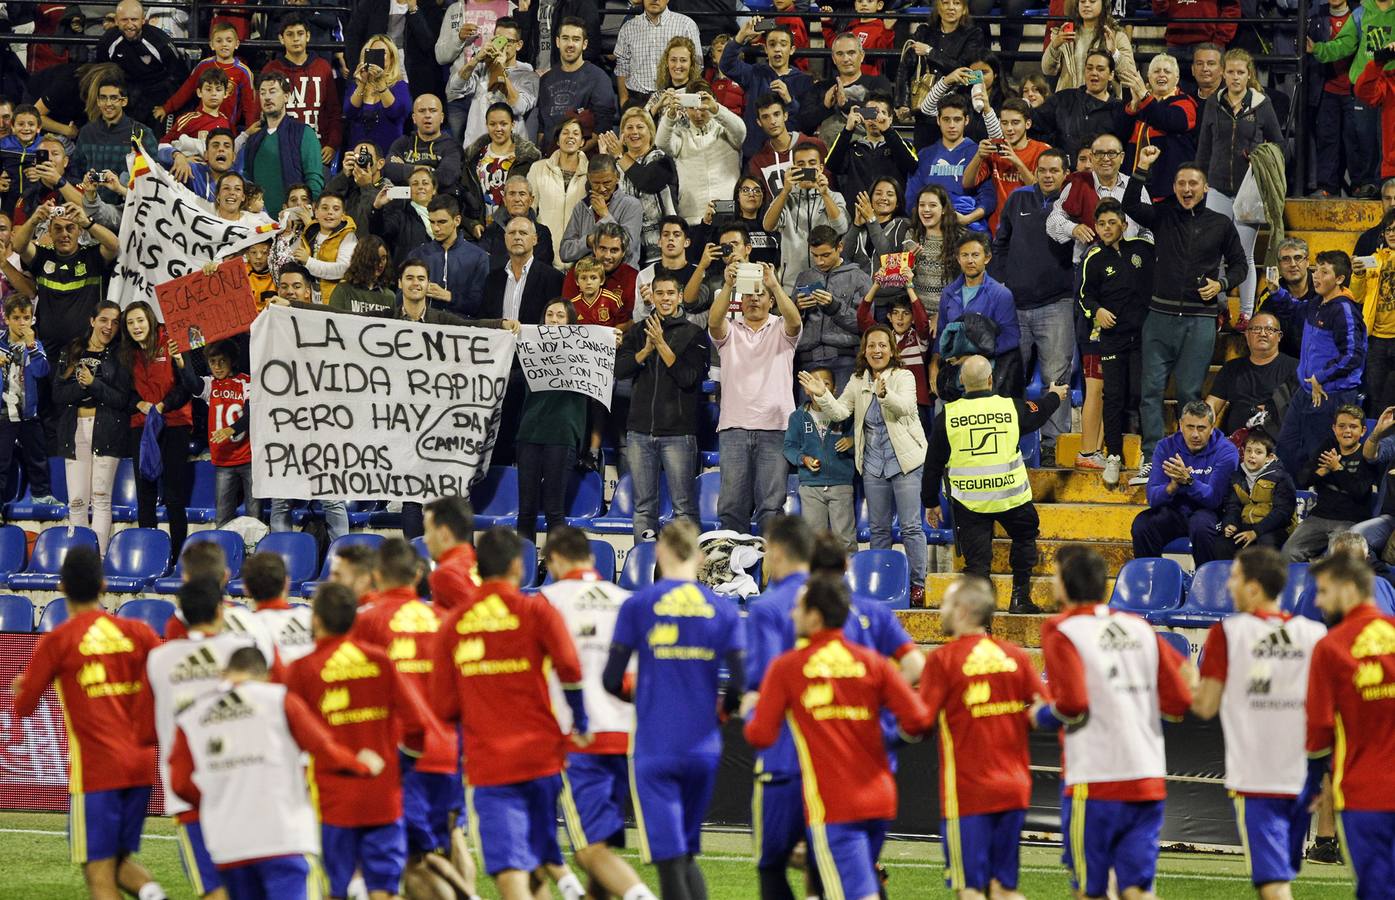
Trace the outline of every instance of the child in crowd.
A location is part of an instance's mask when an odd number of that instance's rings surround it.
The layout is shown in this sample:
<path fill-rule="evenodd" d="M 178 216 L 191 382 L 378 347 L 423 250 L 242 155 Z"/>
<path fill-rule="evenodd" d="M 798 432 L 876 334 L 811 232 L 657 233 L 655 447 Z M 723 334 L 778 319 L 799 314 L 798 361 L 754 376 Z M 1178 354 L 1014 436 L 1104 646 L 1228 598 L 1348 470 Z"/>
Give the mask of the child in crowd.
<path fill-rule="evenodd" d="M 887 21 L 877 17 L 884 9 L 884 0 L 854 0 L 854 9 L 859 17 L 850 23 L 846 30 L 858 36 L 861 41 L 864 52 L 893 49 L 895 45 L 895 35 L 892 27 L 888 27 Z M 865 58 L 862 68 L 863 75 L 878 76 L 883 74 L 883 59 L 869 56 Z M 835 35 L 825 34 L 826 43 L 830 45 Z"/>
<path fill-rule="evenodd" d="M 0 139 L 0 156 L 3 160 L 3 173 L 9 177 L 9 186 L 4 192 L 2 205 L 7 209 L 12 209 L 17 198 L 23 194 L 35 178 L 34 169 L 36 162 L 34 157 L 42 140 L 39 109 L 27 104 L 16 107 L 13 116 L 11 133 Z"/>
<path fill-rule="evenodd" d="M 744 115 L 745 103 L 745 93 L 742 87 L 732 79 L 721 72 L 719 65 L 722 52 L 732 35 L 723 33 L 712 38 L 708 53 L 709 64 L 703 73 L 703 79 L 712 89 L 712 94 L 718 103 L 739 116 Z"/>
<path fill-rule="evenodd" d="M 356 223 L 344 213 L 344 198 L 339 194 L 324 192 L 315 204 L 315 220 L 305 228 L 301 243 L 292 252 L 293 258 L 304 265 L 319 281 L 319 303 L 328 304 L 335 289 L 347 270 L 357 240 Z"/>
<path fill-rule="evenodd" d="M 270 269 L 271 239 L 268 235 L 268 239 L 248 248 L 243 255 L 249 271 L 249 279 L 254 301 L 258 312 L 264 309 L 270 299 L 277 295 L 275 278 Z"/>
<path fill-rule="evenodd" d="M 931 334 L 931 324 L 928 313 L 913 287 L 907 284 L 904 294 L 890 301 L 887 323 L 892 329 L 897 341 L 896 349 L 903 365 L 911 371 L 916 380 L 917 400 L 922 426 L 928 430 L 933 421 L 933 400 L 930 395 L 925 366 L 929 353 L 929 341 Z M 865 332 L 876 324 L 874 300 L 880 288 L 875 280 L 858 308 L 857 319 L 860 331 Z"/>
<path fill-rule="evenodd" d="M 0 386 L 0 456 L 0 473 L 7 472 L 17 443 L 33 501 L 38 504 L 59 504 L 52 495 L 43 426 L 38 417 L 39 385 L 49 375 L 50 367 L 43 345 L 36 340 L 34 329 L 34 303 L 24 294 L 12 293 L 4 300 L 5 330 L 0 337 Z"/>
<path fill-rule="evenodd" d="M 153 111 L 156 127 L 170 113 L 177 112 L 190 103 L 196 93 L 200 95 L 201 111 L 207 112 L 207 107 L 202 104 L 202 90 L 205 74 L 213 70 L 225 75 L 226 93 L 215 110 L 221 113 L 230 124 L 226 126 L 236 131 L 257 121 L 260 116 L 260 107 L 251 70 L 236 55 L 240 43 L 236 29 L 232 23 L 221 22 L 212 26 L 209 40 L 213 55 L 199 62 L 180 87 L 160 106 L 156 106 Z"/>
<path fill-rule="evenodd" d="M 853 484 L 854 469 L 853 450 L 854 442 L 849 432 L 851 418 L 831 423 L 811 400 L 790 414 L 783 444 L 784 457 L 798 472 L 801 514 L 815 531 L 829 530 L 840 539 L 850 553 L 856 550 L 856 518 Z M 834 375 L 829 369 L 812 369 L 811 374 L 823 382 L 828 392 L 834 392 Z"/>
<path fill-rule="evenodd" d="M 575 307 L 578 324 L 615 326 L 625 315 L 622 297 L 615 292 L 604 288 L 605 274 L 603 264 L 593 256 L 586 256 L 575 264 L 573 273 L 578 293 L 566 299 Z"/>
<path fill-rule="evenodd" d="M 942 139 L 922 149 L 918 152 L 918 168 L 908 181 L 906 192 L 907 209 L 913 209 L 922 187 L 929 185 L 939 185 L 946 190 L 961 223 L 976 231 L 987 231 L 989 218 L 997 206 L 996 186 L 986 170 L 981 171 L 971 187 L 966 187 L 964 180 L 968 164 L 977 154 L 978 144 L 965 136 L 970 110 L 969 100 L 958 94 L 950 94 L 939 100 L 936 116 Z"/>
<path fill-rule="evenodd" d="M 184 137 L 192 137 L 203 143 L 211 131 L 221 128 L 232 129 L 232 123 L 222 109 L 233 85 L 226 74 L 219 68 L 206 68 L 199 77 L 197 91 L 198 109 L 177 116 L 174 125 L 161 139 L 161 143 L 173 143 Z"/>
<path fill-rule="evenodd" d="M 255 214 L 265 214 L 265 190 L 260 185 L 250 181 L 244 181 L 244 195 L 243 210 Z"/>
<path fill-rule="evenodd" d="M 1275 454 L 1275 440 L 1259 429 L 1247 434 L 1239 467 L 1232 473 L 1231 488 L 1223 504 L 1221 517 L 1217 526 L 1220 531 L 1213 543 L 1210 557 L 1216 559 L 1233 559 L 1240 549 L 1254 544 L 1277 548 L 1283 545 L 1291 529 L 1296 508 L 1295 486 L 1291 477 L 1283 467 Z M 1197 548 L 1197 564 L 1205 562 L 1203 549 Z"/>
<path fill-rule="evenodd" d="M 1151 240 L 1124 237 L 1128 221 L 1119 202 L 1110 197 L 1100 201 L 1095 212 L 1096 243 L 1082 259 L 1080 301 L 1089 337 L 1082 349 L 1082 366 L 1086 379 L 1087 395 L 1086 410 L 1093 408 L 1089 398 L 1092 380 L 1102 389 L 1102 403 L 1093 406 L 1101 418 L 1105 453 L 1103 479 L 1111 488 L 1119 483 L 1123 453 L 1123 428 L 1127 409 L 1135 408 L 1139 386 L 1135 379 L 1141 367 L 1141 333 L 1153 281 L 1154 250 Z"/>
<path fill-rule="evenodd" d="M 186 364 L 182 354 L 175 354 L 174 359 L 180 378 L 188 393 L 208 403 L 207 429 L 210 458 L 215 469 L 216 527 L 220 528 L 236 516 L 239 502 L 245 505 L 246 515 L 257 517 L 258 505 L 252 491 L 251 450 L 248 434 L 248 374 L 236 371 L 237 349 L 230 341 L 221 341 L 206 347 L 204 354 L 211 375 L 199 376 Z M 260 244 L 251 249 L 264 248 L 267 244 Z"/>

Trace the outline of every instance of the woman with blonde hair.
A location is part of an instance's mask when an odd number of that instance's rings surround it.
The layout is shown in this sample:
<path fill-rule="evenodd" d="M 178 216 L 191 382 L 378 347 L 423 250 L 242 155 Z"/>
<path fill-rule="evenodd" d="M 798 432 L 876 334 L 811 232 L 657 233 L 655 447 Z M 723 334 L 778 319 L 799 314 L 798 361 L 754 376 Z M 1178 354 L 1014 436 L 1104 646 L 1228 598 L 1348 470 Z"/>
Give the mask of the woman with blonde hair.
<path fill-rule="evenodd" d="M 587 177 L 588 159 L 581 149 L 585 141 L 584 129 L 579 119 L 574 117 L 563 121 L 558 127 L 552 142 L 557 148 L 550 156 L 535 163 L 529 168 L 527 176 L 533 192 L 538 223 L 547 227 L 551 233 L 554 246 L 554 265 L 563 272 L 568 268 L 561 256 L 561 240 L 576 204 L 586 200 L 589 192 Z"/>
<path fill-rule="evenodd" d="M 877 323 L 864 332 L 853 375 L 840 396 L 835 397 L 822 380 L 809 372 L 799 372 L 799 384 L 831 422 L 854 418 L 855 465 L 863 480 L 873 549 L 891 549 L 893 514 L 899 521 L 901 539 L 911 570 L 911 606 L 919 606 L 923 600 L 927 561 L 926 540 L 921 524 L 921 478 L 928 445 L 920 418 L 915 377 L 900 361 L 896 337 L 889 327 Z"/>
<path fill-rule="evenodd" d="M 412 96 L 405 78 L 399 51 L 389 36 L 378 33 L 364 44 L 352 76 L 354 82 L 345 101 L 344 112 L 346 126 L 345 147 L 352 147 L 363 142 L 373 143 L 384 158 L 393 142 L 404 134 L 405 123 L 411 112 Z"/>
<path fill-rule="evenodd" d="M 656 90 L 644 107 L 656 120 L 663 110 L 666 90 L 681 93 L 702 79 L 701 56 L 690 38 L 681 34 L 670 39 L 659 60 L 656 78 Z"/>
<path fill-rule="evenodd" d="M 1246 320 L 1253 311 L 1257 281 L 1253 257 L 1258 231 L 1255 225 L 1235 221 L 1234 200 L 1248 170 L 1250 153 L 1262 143 L 1271 142 L 1283 147 L 1283 136 L 1274 106 L 1260 89 L 1251 55 L 1243 49 L 1231 49 L 1223 57 L 1222 86 L 1205 103 L 1199 128 L 1196 160 L 1205 173 L 1207 181 L 1206 206 L 1222 213 L 1233 220 L 1245 251 L 1248 275 L 1240 288 L 1241 320 Z"/>
<path fill-rule="evenodd" d="M 1083 81 L 1085 58 L 1091 52 L 1102 51 L 1114 58 L 1116 76 L 1121 84 L 1127 84 L 1138 74 L 1131 41 L 1125 30 L 1117 24 L 1105 0 L 1074 0 L 1067 5 L 1068 22 L 1074 25 L 1074 29 L 1056 28 L 1042 54 L 1041 67 L 1044 75 L 1058 75 L 1055 90 L 1060 91 L 1081 86 Z"/>
<path fill-rule="evenodd" d="M 639 200 L 643 207 L 641 267 L 659 260 L 659 222 L 665 215 L 678 215 L 679 179 L 675 160 L 656 146 L 656 126 L 649 112 L 633 106 L 622 114 L 619 125 L 620 133 L 607 132 L 598 136 L 598 146 L 601 151 L 615 157 L 620 171 L 619 190 Z"/>

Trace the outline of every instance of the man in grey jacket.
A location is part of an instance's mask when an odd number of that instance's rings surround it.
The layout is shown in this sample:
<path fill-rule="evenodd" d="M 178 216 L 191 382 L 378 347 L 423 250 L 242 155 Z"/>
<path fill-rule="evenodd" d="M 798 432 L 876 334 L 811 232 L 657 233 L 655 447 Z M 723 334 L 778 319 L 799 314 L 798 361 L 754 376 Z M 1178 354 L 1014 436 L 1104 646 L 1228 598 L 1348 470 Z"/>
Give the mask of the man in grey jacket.
<path fill-rule="evenodd" d="M 803 326 L 796 352 L 795 369 L 802 371 L 825 367 L 834 375 L 836 391 L 841 392 L 853 370 L 860 338 L 856 314 L 857 307 L 870 288 L 871 278 L 860 266 L 842 260 L 840 235 L 829 225 L 818 225 L 808 235 L 809 253 L 814 265 L 800 272 L 795 280 L 794 300 L 800 311 Z"/>
<path fill-rule="evenodd" d="M 788 294 L 793 291 L 796 275 L 813 264 L 808 241 L 813 229 L 821 225 L 829 225 L 839 236 L 848 230 L 848 218 L 844 198 L 832 189 L 823 165 L 823 150 L 815 143 L 802 141 L 793 148 L 792 167 L 780 190 L 765 212 L 762 227 L 768 231 L 779 230 L 783 261 L 782 285 Z"/>
<path fill-rule="evenodd" d="M 564 262 L 573 263 L 590 253 L 589 238 L 602 222 L 614 222 L 624 228 L 630 237 L 625 262 L 638 267 L 642 247 L 643 207 L 639 200 L 617 191 L 619 175 L 615 157 L 605 154 L 598 154 L 588 158 L 587 179 L 590 193 L 587 201 L 576 205 L 564 231 L 560 254 Z"/>

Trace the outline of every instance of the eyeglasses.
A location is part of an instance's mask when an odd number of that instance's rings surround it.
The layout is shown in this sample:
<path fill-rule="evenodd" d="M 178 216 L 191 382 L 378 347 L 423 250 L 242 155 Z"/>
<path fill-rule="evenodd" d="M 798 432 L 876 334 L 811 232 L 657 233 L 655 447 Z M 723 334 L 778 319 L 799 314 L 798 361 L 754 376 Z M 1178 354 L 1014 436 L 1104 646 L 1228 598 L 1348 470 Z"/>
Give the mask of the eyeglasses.
<path fill-rule="evenodd" d="M 1268 335 L 1277 334 L 1281 332 L 1280 328 L 1268 326 L 1257 326 L 1251 325 L 1246 328 L 1246 332 L 1250 334 L 1263 335 Z"/>
<path fill-rule="evenodd" d="M 744 186 L 739 189 L 739 193 L 744 194 L 757 195 L 763 193 L 763 188 L 754 186 Z"/>
<path fill-rule="evenodd" d="M 1104 150 L 1091 150 L 1092 156 L 1101 158 L 1110 159 L 1122 156 L 1124 151 Z"/>

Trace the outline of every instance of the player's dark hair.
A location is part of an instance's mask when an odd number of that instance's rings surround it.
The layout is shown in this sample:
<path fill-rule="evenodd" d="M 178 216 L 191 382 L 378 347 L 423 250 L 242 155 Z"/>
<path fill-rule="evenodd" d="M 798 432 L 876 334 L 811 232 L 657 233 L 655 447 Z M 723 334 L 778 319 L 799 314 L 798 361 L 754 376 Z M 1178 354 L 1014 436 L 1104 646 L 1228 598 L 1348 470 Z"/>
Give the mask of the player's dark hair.
<path fill-rule="evenodd" d="M 498 578 L 506 575 L 513 562 L 521 557 L 522 549 L 522 539 L 513 529 L 502 526 L 496 526 L 487 530 L 480 535 L 475 544 L 478 572 L 482 579 Z"/>
<path fill-rule="evenodd" d="M 699 551 L 698 542 L 698 532 L 696 527 L 691 521 L 678 519 L 669 523 L 660 530 L 658 541 L 659 545 L 666 548 L 680 560 L 686 561 L 697 555 Z"/>
<path fill-rule="evenodd" d="M 808 235 L 807 244 L 810 248 L 817 247 L 841 247 L 841 239 L 838 233 L 831 225 L 821 224 L 812 229 Z"/>
<path fill-rule="evenodd" d="M 1345 251 L 1337 250 L 1327 250 L 1317 254 L 1314 260 L 1315 266 L 1325 264 L 1331 266 L 1342 287 L 1350 286 L 1352 275 L 1352 262 L 1350 257 Z"/>
<path fill-rule="evenodd" d="M 346 586 L 335 582 L 323 582 L 316 588 L 313 599 L 313 612 L 323 629 L 333 635 L 343 635 L 349 632 L 355 621 L 357 609 L 357 598 L 352 590 Z"/>
<path fill-rule="evenodd" d="M 278 599 L 286 588 L 287 574 L 286 562 L 283 557 L 276 553 L 268 551 L 254 552 L 244 563 L 241 573 L 247 595 L 259 604 Z"/>
<path fill-rule="evenodd" d="M 583 563 L 594 558 L 594 553 L 588 539 L 583 531 L 568 525 L 558 525 L 548 531 L 545 553 L 550 569 L 553 558 L 568 562 Z M 553 570 L 553 578 L 558 578 L 565 573 Z"/>
<path fill-rule="evenodd" d="M 1258 583 L 1268 599 L 1272 601 L 1277 599 L 1282 592 L 1287 582 L 1287 565 L 1277 550 L 1271 547 L 1259 545 L 1250 545 L 1241 550 L 1236 556 L 1234 564 L 1240 567 L 1241 579 Z"/>
<path fill-rule="evenodd" d="M 1374 575 L 1370 566 L 1365 560 L 1359 560 L 1347 553 L 1336 553 L 1310 565 L 1309 573 L 1315 580 L 1320 576 L 1339 584 L 1347 584 L 1355 587 L 1361 597 L 1368 599 L 1374 595 Z"/>
<path fill-rule="evenodd" d="M 435 525 L 446 527 L 458 542 L 472 542 L 474 535 L 474 523 L 472 507 L 466 498 L 456 495 L 452 495 L 439 498 L 426 504 L 423 511 L 431 513 Z"/>
<path fill-rule="evenodd" d="M 414 586 L 418 578 L 420 557 L 408 541 L 398 536 L 383 541 L 372 556 L 372 566 L 385 586 Z"/>
<path fill-rule="evenodd" d="M 1096 221 L 1102 214 L 1109 213 L 1114 214 L 1122 220 L 1126 220 L 1126 215 L 1123 209 L 1121 202 L 1113 198 L 1104 198 L 1096 205 L 1095 214 Z"/>
<path fill-rule="evenodd" d="M 844 543 L 830 532 L 824 531 L 815 536 L 812 550 L 809 557 L 809 564 L 811 573 L 835 574 L 841 577 L 847 569 L 847 555 Z"/>
<path fill-rule="evenodd" d="M 180 555 L 180 563 L 181 573 L 188 582 L 198 579 L 210 579 L 223 586 L 227 577 L 227 562 L 226 555 L 221 545 L 213 541 L 187 541 Z"/>
<path fill-rule="evenodd" d="M 1056 557 L 1057 570 L 1069 602 L 1075 604 L 1098 603 L 1104 601 L 1107 576 L 1107 564 L 1099 553 L 1081 544 L 1068 544 L 1058 551 Z"/>
<path fill-rule="evenodd" d="M 457 217 L 462 215 L 460 206 L 456 198 L 448 194 L 438 194 L 430 200 L 427 207 L 428 213 L 443 210 L 447 212 L 452 218 Z"/>
<path fill-rule="evenodd" d="M 379 552 L 381 548 L 375 549 L 364 544 L 353 543 L 341 546 L 335 550 L 334 556 L 353 568 L 357 574 L 361 575 L 370 573 L 375 569 Z"/>
<path fill-rule="evenodd" d="M 937 114 L 941 114 L 947 109 L 956 109 L 967 118 L 969 116 L 970 104 L 968 99 L 958 94 L 951 93 L 941 98 L 938 103 Z"/>
<path fill-rule="evenodd" d="M 841 628 L 845 623 L 850 612 L 851 602 L 851 593 L 843 577 L 825 573 L 816 573 L 808 579 L 802 598 L 802 602 L 806 610 L 817 611 L 821 614 L 825 628 Z"/>
<path fill-rule="evenodd" d="M 187 625 L 192 627 L 211 624 L 216 617 L 223 595 L 221 582 L 213 578 L 202 577 L 186 581 L 177 591 L 177 602 Z"/>
<path fill-rule="evenodd" d="M 244 674 L 259 678 L 268 675 L 268 662 L 261 650 L 254 646 L 247 646 L 238 649 L 232 653 L 225 668 L 225 672 Z"/>
<path fill-rule="evenodd" d="M 88 547 L 75 547 L 66 554 L 60 570 L 60 589 L 70 603 L 88 604 L 97 602 L 102 594 L 104 584 L 101 558 L 96 548 Z"/>
<path fill-rule="evenodd" d="M 797 562 L 808 563 L 814 551 L 815 543 L 815 533 L 806 520 L 801 517 L 780 514 L 769 518 L 763 527 L 763 534 L 767 545 L 778 545 L 789 559 Z"/>
<path fill-rule="evenodd" d="M 5 298 L 3 307 L 4 315 L 8 317 L 16 312 L 26 310 L 31 310 L 35 307 L 32 299 L 20 293 L 13 293 Z"/>

